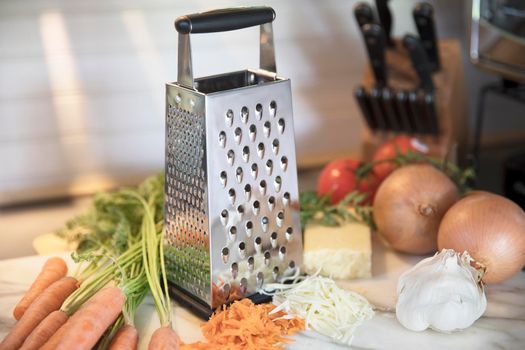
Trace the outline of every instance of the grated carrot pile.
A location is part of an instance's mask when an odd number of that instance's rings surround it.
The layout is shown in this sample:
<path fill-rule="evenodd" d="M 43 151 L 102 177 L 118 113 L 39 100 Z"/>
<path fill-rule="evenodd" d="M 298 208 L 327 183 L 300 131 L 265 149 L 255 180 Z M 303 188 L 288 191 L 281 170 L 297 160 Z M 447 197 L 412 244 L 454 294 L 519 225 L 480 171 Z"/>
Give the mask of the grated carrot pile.
<path fill-rule="evenodd" d="M 204 335 L 208 342 L 200 342 L 182 345 L 180 350 L 187 350 L 194 349 L 203 350 L 214 349 L 237 350 L 264 350 L 283 349 L 283 345 L 291 341 L 287 336 L 304 329 L 304 320 L 298 317 L 286 319 L 282 317 L 287 315 L 284 311 L 268 314 L 276 307 L 272 304 L 263 304 L 255 305 L 250 299 L 242 299 L 244 300 L 234 302 L 229 308 L 224 307 L 212 315 L 208 322 L 201 327 Z"/>

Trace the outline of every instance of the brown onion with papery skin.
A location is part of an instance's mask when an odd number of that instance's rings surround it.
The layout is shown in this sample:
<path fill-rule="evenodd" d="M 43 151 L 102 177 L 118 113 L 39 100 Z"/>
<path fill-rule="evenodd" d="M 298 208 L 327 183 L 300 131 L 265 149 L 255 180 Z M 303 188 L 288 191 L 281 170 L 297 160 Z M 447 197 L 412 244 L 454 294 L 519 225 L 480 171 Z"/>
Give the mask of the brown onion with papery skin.
<path fill-rule="evenodd" d="M 415 164 L 405 166 L 396 170 L 383 181 L 376 194 L 373 206 L 374 219 L 379 233 L 393 249 L 406 253 L 417 254 L 423 254 L 435 252 L 437 248 L 437 235 L 441 219 L 445 213 L 459 198 L 459 193 L 456 186 L 443 172 L 428 164 Z"/>
<path fill-rule="evenodd" d="M 518 205 L 506 198 L 489 192 L 476 191 L 471 193 L 451 207 L 442 220 L 438 235 L 438 245 L 439 249 L 449 248 L 461 253 L 466 250 L 476 262 L 486 269 L 483 280 L 488 283 L 498 283 L 510 277 L 519 271 L 525 264 L 525 213 Z"/>

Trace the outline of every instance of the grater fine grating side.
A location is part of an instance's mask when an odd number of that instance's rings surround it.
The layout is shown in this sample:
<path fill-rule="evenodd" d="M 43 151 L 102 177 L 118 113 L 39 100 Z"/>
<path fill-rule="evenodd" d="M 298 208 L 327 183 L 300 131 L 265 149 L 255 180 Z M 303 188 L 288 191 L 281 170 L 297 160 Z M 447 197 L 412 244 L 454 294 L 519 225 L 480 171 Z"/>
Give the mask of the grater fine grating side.
<path fill-rule="evenodd" d="M 170 289 L 177 297 L 204 314 L 208 314 L 221 304 L 245 297 L 255 297 L 257 290 L 267 282 L 274 282 L 293 274 L 302 261 L 302 239 L 300 230 L 296 164 L 290 80 L 276 75 L 273 41 L 272 22 L 275 16 L 273 9 L 266 7 L 252 7 L 221 10 L 179 17 L 175 23 L 179 34 L 179 66 L 177 83 L 166 84 L 166 118 L 165 261 Z M 250 69 L 194 79 L 192 72 L 190 39 L 189 34 L 238 29 L 260 24 L 261 54 L 261 69 Z"/>

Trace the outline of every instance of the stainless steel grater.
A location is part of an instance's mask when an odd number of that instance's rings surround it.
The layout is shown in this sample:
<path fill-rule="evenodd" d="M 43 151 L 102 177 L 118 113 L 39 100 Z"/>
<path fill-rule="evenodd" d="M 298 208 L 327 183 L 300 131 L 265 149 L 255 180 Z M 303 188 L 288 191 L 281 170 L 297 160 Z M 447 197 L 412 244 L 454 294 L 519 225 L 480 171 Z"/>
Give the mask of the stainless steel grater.
<path fill-rule="evenodd" d="M 219 10 L 179 17 L 175 23 L 179 36 L 177 83 L 166 83 L 166 150 L 165 225 L 166 229 L 165 260 L 170 289 L 174 295 L 205 315 L 225 302 L 245 297 L 254 297 L 258 288 L 268 282 L 278 281 L 284 276 L 293 274 L 302 261 L 302 240 L 300 228 L 296 163 L 290 80 L 276 75 L 272 25 L 276 13 L 269 6 Z M 260 69 L 250 69 L 193 79 L 190 40 L 190 33 L 207 33 L 240 29 L 260 24 Z"/>

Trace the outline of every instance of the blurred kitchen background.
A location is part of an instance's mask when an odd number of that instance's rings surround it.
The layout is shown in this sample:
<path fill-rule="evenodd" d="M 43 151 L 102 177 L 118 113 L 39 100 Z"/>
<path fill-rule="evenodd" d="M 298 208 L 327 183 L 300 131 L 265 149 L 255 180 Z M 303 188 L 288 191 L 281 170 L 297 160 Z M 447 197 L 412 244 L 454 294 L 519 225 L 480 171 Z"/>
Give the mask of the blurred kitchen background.
<path fill-rule="evenodd" d="M 273 7 L 277 14 L 274 26 L 278 74 L 291 78 L 298 160 L 301 168 L 313 167 L 341 155 L 359 155 L 364 125 L 352 93 L 362 76 L 363 68 L 367 63 L 366 51 L 351 9 L 358 1 L 344 0 L 185 1 L 177 0 L 24 0 L 0 0 L 0 207 L 0 232 L 3 242 L 0 248 L 0 258 L 32 254 L 31 239 L 59 226 L 84 203 L 60 202 L 47 209 L 36 202 L 55 198 L 84 195 L 124 184 L 132 184 L 162 169 L 164 164 L 164 82 L 176 80 L 177 60 L 177 35 L 172 23 L 178 15 L 231 6 L 266 5 Z M 478 187 L 502 192 L 502 165 L 509 155 L 525 151 L 525 109 L 520 103 L 492 95 L 486 105 Z M 192 36 L 195 75 L 200 76 L 258 66 L 258 27 L 234 32 Z M 468 59 L 471 1 L 440 0 L 431 2 L 435 9 L 439 38 L 457 38 L 462 43 L 466 90 L 467 119 L 471 135 L 478 90 L 482 85 L 500 78 L 472 66 Z M 408 32 L 417 33 L 412 18 L 412 9 L 417 0 L 391 0 L 390 7 L 394 16 L 393 35 L 399 37 Z M 30 219 L 22 213 L 28 208 L 39 208 Z"/>

